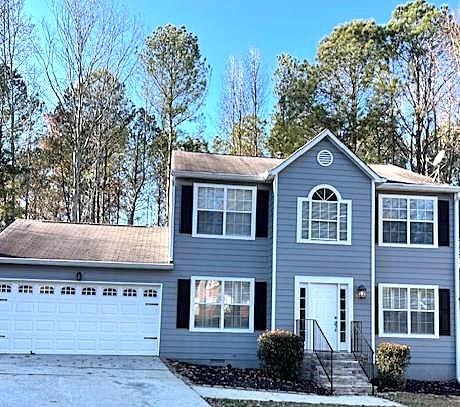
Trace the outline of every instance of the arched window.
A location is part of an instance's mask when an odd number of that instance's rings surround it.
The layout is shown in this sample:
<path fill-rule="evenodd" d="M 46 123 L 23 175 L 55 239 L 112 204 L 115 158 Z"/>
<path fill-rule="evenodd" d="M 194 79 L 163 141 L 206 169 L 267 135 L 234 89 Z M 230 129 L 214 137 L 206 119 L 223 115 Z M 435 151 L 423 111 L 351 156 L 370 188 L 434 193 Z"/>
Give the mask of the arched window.
<path fill-rule="evenodd" d="M 297 243 L 332 243 L 351 244 L 351 201 L 342 199 L 341 195 L 334 187 L 327 185 L 319 185 L 311 190 L 307 198 L 298 197 L 297 220 Z"/>

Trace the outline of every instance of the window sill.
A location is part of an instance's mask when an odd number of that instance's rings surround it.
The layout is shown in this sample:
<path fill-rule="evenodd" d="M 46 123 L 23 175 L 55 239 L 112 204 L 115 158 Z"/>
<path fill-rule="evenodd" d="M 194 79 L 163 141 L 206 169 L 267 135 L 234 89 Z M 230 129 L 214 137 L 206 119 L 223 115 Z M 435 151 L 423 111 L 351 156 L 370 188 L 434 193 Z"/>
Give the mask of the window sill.
<path fill-rule="evenodd" d="M 412 339 L 439 339 L 439 335 L 434 334 L 434 335 L 414 334 L 379 334 L 378 337 L 381 338 L 391 338 Z"/>
<path fill-rule="evenodd" d="M 303 239 L 299 239 L 295 242 L 301 244 L 311 244 L 309 243 L 315 244 L 334 245 L 338 245 L 349 246 L 351 245 L 351 241 L 339 241 L 317 240 Z"/>
<path fill-rule="evenodd" d="M 255 240 L 255 236 L 236 236 L 216 235 L 196 234 L 192 234 L 192 237 L 197 238 L 219 239 L 234 240 Z"/>
<path fill-rule="evenodd" d="M 212 333 L 254 333 L 254 329 L 230 329 L 210 328 L 190 328 L 189 331 L 191 332 Z"/>
<path fill-rule="evenodd" d="M 379 243 L 378 246 L 383 247 L 403 248 L 417 248 L 432 249 L 436 249 L 440 247 L 436 244 L 431 245 L 427 244 L 403 244 L 383 243 Z"/>

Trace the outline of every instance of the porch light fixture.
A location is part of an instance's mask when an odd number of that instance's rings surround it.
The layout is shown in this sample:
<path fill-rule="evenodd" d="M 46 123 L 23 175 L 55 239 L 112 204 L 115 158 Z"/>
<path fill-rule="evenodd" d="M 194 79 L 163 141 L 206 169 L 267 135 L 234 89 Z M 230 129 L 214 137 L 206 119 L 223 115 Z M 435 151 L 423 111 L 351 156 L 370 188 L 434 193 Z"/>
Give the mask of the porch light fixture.
<path fill-rule="evenodd" d="M 368 294 L 367 292 L 367 288 L 365 286 L 361 285 L 357 288 L 357 295 L 358 299 L 366 299 Z"/>
<path fill-rule="evenodd" d="M 77 281 L 81 281 L 82 279 L 82 274 L 81 272 L 77 272 L 76 275 L 76 279 Z"/>

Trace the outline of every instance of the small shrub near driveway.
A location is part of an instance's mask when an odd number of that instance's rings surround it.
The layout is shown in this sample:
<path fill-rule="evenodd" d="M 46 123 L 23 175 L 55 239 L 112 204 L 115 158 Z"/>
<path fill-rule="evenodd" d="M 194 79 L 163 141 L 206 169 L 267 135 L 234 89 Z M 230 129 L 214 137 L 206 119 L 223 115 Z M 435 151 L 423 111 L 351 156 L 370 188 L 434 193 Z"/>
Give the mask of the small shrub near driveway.
<path fill-rule="evenodd" d="M 383 389 L 399 389 L 403 387 L 405 383 L 405 372 L 410 360 L 410 348 L 408 345 L 392 343 L 382 343 L 377 347 L 376 362 L 378 373 L 379 387 Z"/>
<path fill-rule="evenodd" d="M 304 355 L 304 344 L 302 338 L 287 330 L 279 330 L 267 331 L 260 335 L 258 339 L 258 349 L 257 354 L 263 368 L 271 377 L 288 380 L 297 380 L 300 376 Z"/>

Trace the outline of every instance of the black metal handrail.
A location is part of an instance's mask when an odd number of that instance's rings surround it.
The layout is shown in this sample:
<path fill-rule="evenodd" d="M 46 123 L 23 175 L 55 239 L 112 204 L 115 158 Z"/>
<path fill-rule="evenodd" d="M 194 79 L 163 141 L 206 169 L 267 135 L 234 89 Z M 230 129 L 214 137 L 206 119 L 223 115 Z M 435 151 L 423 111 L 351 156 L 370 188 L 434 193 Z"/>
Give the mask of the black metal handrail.
<path fill-rule="evenodd" d="M 311 351 L 316 355 L 321 366 L 330 384 L 330 393 L 333 394 L 333 357 L 334 351 L 327 338 L 318 323 L 316 319 L 301 319 L 296 321 L 296 333 L 303 338 L 306 350 Z"/>
<path fill-rule="evenodd" d="M 374 352 L 371 346 L 364 335 L 362 325 L 362 321 L 351 321 L 351 349 L 353 354 L 355 358 L 358 362 L 366 376 L 372 385 L 372 392 L 374 395 L 374 381 L 375 375 Z"/>

